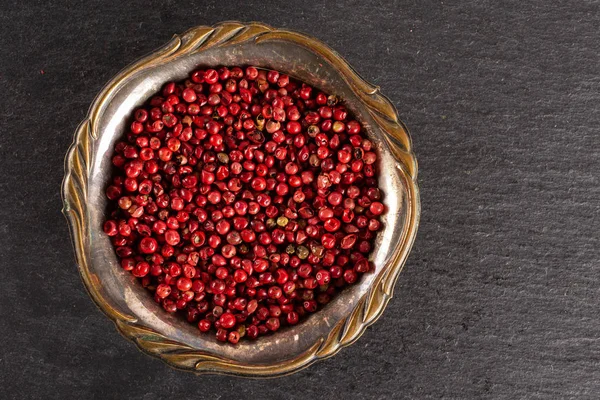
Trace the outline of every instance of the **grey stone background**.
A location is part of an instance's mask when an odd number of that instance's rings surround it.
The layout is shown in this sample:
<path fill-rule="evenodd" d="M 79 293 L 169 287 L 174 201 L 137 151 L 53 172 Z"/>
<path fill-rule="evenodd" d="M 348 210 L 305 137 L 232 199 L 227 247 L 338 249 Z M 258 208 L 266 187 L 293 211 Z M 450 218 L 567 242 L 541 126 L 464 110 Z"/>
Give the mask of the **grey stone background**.
<path fill-rule="evenodd" d="M 600 392 L 599 251 L 598 230 L 599 199 L 600 8 L 598 1 L 345 1 L 316 2 L 140 1 L 5 1 L 0 4 L 0 388 L 1 398 L 200 399 L 260 398 L 269 399 L 354 398 L 358 399 L 425 398 L 471 399 L 570 398 L 597 398 Z M 267 381 L 215 376 L 198 377 L 174 370 L 142 353 L 120 336 L 87 296 L 75 267 L 59 193 L 63 158 L 76 127 L 103 84 L 120 69 L 191 26 L 233 19 L 255 20 L 308 33 L 322 39 L 343 55 L 367 80 L 376 83 L 391 98 L 411 131 L 420 166 L 419 181 L 422 197 L 422 219 L 416 243 L 384 316 L 354 345 L 334 357 L 291 376 Z"/>

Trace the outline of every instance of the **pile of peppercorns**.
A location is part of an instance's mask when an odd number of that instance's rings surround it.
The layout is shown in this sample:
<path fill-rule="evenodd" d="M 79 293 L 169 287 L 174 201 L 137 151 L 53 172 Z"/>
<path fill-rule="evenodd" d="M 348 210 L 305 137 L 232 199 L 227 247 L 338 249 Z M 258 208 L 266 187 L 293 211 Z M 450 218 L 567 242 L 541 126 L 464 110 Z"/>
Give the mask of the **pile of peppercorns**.
<path fill-rule="evenodd" d="M 196 70 L 183 82 L 169 82 L 143 106 L 134 112 L 133 120 L 123 139 L 116 144 L 112 162 L 116 169 L 106 193 L 111 211 L 103 230 L 111 239 L 123 269 L 136 276 L 168 313 L 180 312 L 203 332 L 214 330 L 217 340 L 237 343 L 242 336 L 254 339 L 287 325 L 294 325 L 329 302 L 336 294 L 374 267 L 368 260 L 376 233 L 383 227 L 379 217 L 384 211 L 381 192 L 377 185 L 375 164 L 377 156 L 372 143 L 336 96 L 330 96 L 276 71 L 251 67 Z"/>

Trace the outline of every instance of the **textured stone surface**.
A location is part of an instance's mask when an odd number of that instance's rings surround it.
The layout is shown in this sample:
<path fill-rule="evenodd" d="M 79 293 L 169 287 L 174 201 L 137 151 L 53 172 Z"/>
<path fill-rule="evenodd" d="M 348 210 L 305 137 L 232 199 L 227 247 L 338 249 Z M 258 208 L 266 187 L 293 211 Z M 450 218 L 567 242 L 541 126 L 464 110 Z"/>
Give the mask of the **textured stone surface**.
<path fill-rule="evenodd" d="M 600 9 L 598 1 L 451 1 L 255 2 L 134 1 L 112 2 L 82 1 L 4 1 L 0 6 L 0 133 L 0 266 L 0 384 L 4 398 L 236 398 L 243 388 L 244 398 L 374 398 L 595 398 L 600 391 L 599 253 L 600 61 Z M 88 297 L 75 268 L 59 194 L 63 158 L 76 127 L 101 86 L 124 66 L 191 26 L 232 19 L 256 20 L 309 33 L 329 43 L 363 75 L 392 99 L 412 133 L 420 164 L 422 219 L 418 238 L 386 313 L 357 343 L 336 356 L 289 377 L 264 381 L 215 376 L 196 376 L 176 371 L 145 355 L 121 337 Z"/>

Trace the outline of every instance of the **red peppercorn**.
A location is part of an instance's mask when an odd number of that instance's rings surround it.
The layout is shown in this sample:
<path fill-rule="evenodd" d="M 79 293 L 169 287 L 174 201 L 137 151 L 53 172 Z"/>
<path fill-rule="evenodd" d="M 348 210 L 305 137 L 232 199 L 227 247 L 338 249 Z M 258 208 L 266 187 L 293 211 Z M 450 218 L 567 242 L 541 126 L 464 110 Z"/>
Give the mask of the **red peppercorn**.
<path fill-rule="evenodd" d="M 301 124 L 298 122 L 293 120 L 289 122 L 288 122 L 286 126 L 286 130 L 291 134 L 295 135 L 301 132 Z"/>
<path fill-rule="evenodd" d="M 230 313 L 224 313 L 220 316 L 219 320 L 221 327 L 226 329 L 230 329 L 234 327 L 236 323 L 236 319 L 234 315 Z"/>
<path fill-rule="evenodd" d="M 208 319 L 203 319 L 198 322 L 198 327 L 202 332 L 206 332 L 210 330 L 212 324 L 211 323 Z"/>
<path fill-rule="evenodd" d="M 351 234 L 342 238 L 341 243 L 340 245 L 342 249 L 351 249 L 354 245 L 355 244 L 357 239 L 357 235 L 355 234 Z"/>
<path fill-rule="evenodd" d="M 180 236 L 177 230 L 169 230 L 165 232 L 165 241 L 169 244 L 173 246 L 179 244 L 180 240 Z"/>
<path fill-rule="evenodd" d="M 381 229 L 381 223 L 379 220 L 375 219 L 370 219 L 368 225 L 368 230 L 371 231 L 377 231 Z"/>
<path fill-rule="evenodd" d="M 228 335 L 227 330 L 220 328 L 217 331 L 216 335 L 216 339 L 223 342 L 227 341 L 228 337 Z"/>
<path fill-rule="evenodd" d="M 158 246 L 157 242 L 154 238 L 146 237 L 147 238 L 143 238 L 140 242 L 140 251 L 145 254 L 151 254 L 157 251 L 157 246 Z"/>
<path fill-rule="evenodd" d="M 265 323 L 265 325 L 268 329 L 272 331 L 276 331 L 278 330 L 280 326 L 280 322 L 278 318 L 272 317 L 273 318 L 269 318 Z"/>
<path fill-rule="evenodd" d="M 150 265 L 146 262 L 138 262 L 132 270 L 132 274 L 136 277 L 141 278 L 147 275 L 150 271 Z"/>
<path fill-rule="evenodd" d="M 373 202 L 369 207 L 370 212 L 374 215 L 377 216 L 382 214 L 384 210 L 384 207 L 382 203 L 378 202 Z"/>
<path fill-rule="evenodd" d="M 233 344 L 234 344 L 238 343 L 240 339 L 240 335 L 239 332 L 235 331 L 230 331 L 228 337 L 228 341 Z"/>
<path fill-rule="evenodd" d="M 118 234 L 117 224 L 115 221 L 109 220 L 110 221 L 106 221 L 103 227 L 104 232 L 109 236 L 114 236 Z"/>
<path fill-rule="evenodd" d="M 178 279 L 177 283 L 177 287 L 180 291 L 184 292 L 190 290 L 192 286 L 192 282 L 189 278 L 185 277 L 182 277 Z"/>
<path fill-rule="evenodd" d="M 356 272 L 354 270 L 350 269 L 349 269 L 345 271 L 344 270 L 343 276 L 344 280 L 348 283 L 350 284 L 355 282 L 357 278 Z"/>
<path fill-rule="evenodd" d="M 288 313 L 286 317 L 287 323 L 291 325 L 293 325 L 297 324 L 299 320 L 299 314 L 293 311 L 289 313 Z"/>

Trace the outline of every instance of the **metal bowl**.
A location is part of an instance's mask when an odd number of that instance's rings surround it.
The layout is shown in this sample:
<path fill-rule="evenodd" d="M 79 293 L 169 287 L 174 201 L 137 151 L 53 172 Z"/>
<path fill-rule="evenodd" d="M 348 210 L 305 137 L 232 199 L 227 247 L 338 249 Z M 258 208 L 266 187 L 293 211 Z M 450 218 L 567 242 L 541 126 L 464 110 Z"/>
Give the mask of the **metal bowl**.
<path fill-rule="evenodd" d="M 201 373 L 220 373 L 249 376 L 275 376 L 291 373 L 336 353 L 359 338 L 366 328 L 380 316 L 392 295 L 393 288 L 415 238 L 420 210 L 416 180 L 417 166 L 407 129 L 399 120 L 394 107 L 378 88 L 364 81 L 337 53 L 321 42 L 309 36 L 256 23 L 227 22 L 212 27 L 200 26 L 174 37 L 168 44 L 119 72 L 104 88 L 91 106 L 88 116 L 79 127 L 65 161 L 65 175 L 62 187 L 63 211 L 69 223 L 79 271 L 92 299 L 115 322 L 117 329 L 145 352 L 158 357 L 174 367 Z M 331 94 L 342 97 L 348 109 L 363 123 L 379 154 L 380 187 L 383 191 L 386 208 L 383 231 L 378 235 L 372 256 L 376 268 L 332 300 L 328 305 L 299 324 L 253 341 L 243 341 L 236 345 L 218 343 L 212 335 L 201 334 L 196 328 L 179 317 L 164 312 L 132 275 L 120 268 L 112 245 L 102 230 L 107 202 L 104 192 L 111 175 L 111 155 L 114 144 L 124 130 L 128 116 L 167 81 L 184 79 L 196 66 L 247 65 L 278 70 Z"/>

